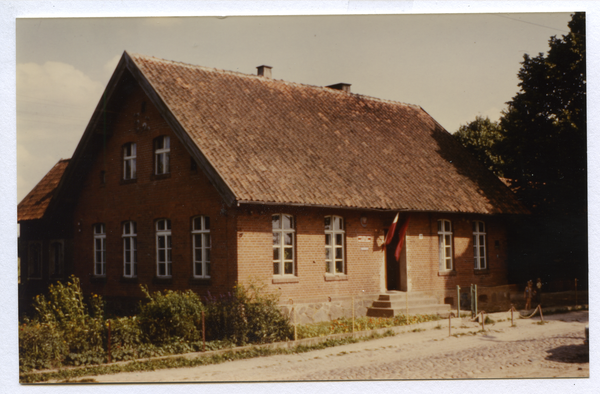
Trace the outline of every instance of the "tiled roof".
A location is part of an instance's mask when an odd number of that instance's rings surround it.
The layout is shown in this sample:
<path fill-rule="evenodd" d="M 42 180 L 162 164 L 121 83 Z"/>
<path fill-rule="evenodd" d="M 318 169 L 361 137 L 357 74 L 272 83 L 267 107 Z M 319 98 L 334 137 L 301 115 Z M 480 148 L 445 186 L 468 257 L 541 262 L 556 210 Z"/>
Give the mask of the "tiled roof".
<path fill-rule="evenodd" d="M 526 212 L 506 186 L 495 176 L 480 165 L 459 143 L 419 106 L 378 99 L 336 90 L 168 61 L 140 55 L 124 55 L 129 57 L 234 195 L 238 202 L 280 203 L 399 210 L 467 212 L 491 214 Z"/>
<path fill-rule="evenodd" d="M 57 163 L 18 205 L 18 221 L 41 219 L 44 215 L 67 166 L 69 162 L 69 159 L 62 159 Z"/>

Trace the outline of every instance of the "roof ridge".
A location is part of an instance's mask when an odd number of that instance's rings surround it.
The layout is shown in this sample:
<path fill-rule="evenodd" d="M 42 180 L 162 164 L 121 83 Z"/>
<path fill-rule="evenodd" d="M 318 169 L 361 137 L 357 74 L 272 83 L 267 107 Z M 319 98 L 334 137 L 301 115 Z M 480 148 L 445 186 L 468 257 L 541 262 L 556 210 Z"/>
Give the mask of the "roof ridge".
<path fill-rule="evenodd" d="M 299 82 L 289 81 L 281 79 L 271 78 L 266 78 L 262 76 L 235 71 L 193 64 L 150 56 L 137 53 L 128 53 L 130 57 L 135 58 L 135 57 L 147 59 L 148 60 L 171 64 L 188 68 L 204 70 L 212 72 L 217 72 L 223 74 L 228 74 L 241 77 L 257 79 L 261 81 L 281 83 L 288 85 L 293 85 L 323 90 L 335 94 L 345 94 L 354 96 L 365 99 L 386 103 L 402 105 L 418 109 L 423 109 L 420 105 L 403 102 L 389 99 L 385 99 L 358 93 L 346 92 L 340 90 L 329 88 L 326 86 L 313 85 Z"/>

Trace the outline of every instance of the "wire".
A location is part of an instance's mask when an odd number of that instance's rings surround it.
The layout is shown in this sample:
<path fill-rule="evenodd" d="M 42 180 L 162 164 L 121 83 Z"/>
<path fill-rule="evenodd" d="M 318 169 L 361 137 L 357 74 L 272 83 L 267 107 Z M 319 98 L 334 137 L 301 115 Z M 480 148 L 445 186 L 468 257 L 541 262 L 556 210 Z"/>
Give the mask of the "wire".
<path fill-rule="evenodd" d="M 520 19 L 508 17 L 508 16 L 500 14 L 492 14 L 492 15 L 505 18 L 508 19 L 528 24 L 553 30 L 560 32 L 567 33 L 571 33 L 573 32 L 567 30 L 559 29 L 561 28 L 552 27 L 531 22 Z M 576 34 L 584 36 L 586 36 L 584 34 L 574 33 L 572 34 Z"/>

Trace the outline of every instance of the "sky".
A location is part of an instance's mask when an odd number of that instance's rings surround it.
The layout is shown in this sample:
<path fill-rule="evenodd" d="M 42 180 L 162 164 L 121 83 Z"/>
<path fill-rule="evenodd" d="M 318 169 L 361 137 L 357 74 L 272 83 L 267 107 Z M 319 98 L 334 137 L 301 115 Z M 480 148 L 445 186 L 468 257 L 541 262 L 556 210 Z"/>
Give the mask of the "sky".
<path fill-rule="evenodd" d="M 255 74 L 257 66 L 265 64 L 273 66 L 273 78 L 319 86 L 342 82 L 351 83 L 353 93 L 419 105 L 451 133 L 480 115 L 497 121 L 506 104 L 518 91 L 517 75 L 524 54 L 536 55 L 547 51 L 549 37 L 568 33 L 568 13 L 421 15 L 283 16 L 144 18 L 29 18 L 16 20 L 17 174 L 17 198 L 19 202 L 60 158 L 70 158 L 123 51 L 244 73 Z"/>
<path fill-rule="evenodd" d="M 588 1 L 396 1 L 334 0 L 312 1 L 86 0 L 0 0 L 0 165 L 1 222 L 6 236 L 0 238 L 0 298 L 3 302 L 0 323 L 0 380 L 8 393 L 32 390 L 18 384 L 17 330 L 17 227 L 16 206 L 60 158 L 70 158 L 123 50 L 179 61 L 253 74 L 262 63 L 273 66 L 273 78 L 319 86 L 342 82 L 351 83 L 355 93 L 420 105 L 451 133 L 480 114 L 496 121 L 505 105 L 518 91 L 517 76 L 523 55 L 547 51 L 550 36 L 566 34 L 569 14 L 575 10 L 588 10 L 588 139 L 590 215 L 589 241 L 590 261 L 600 259 L 600 214 L 595 196 L 600 194 L 597 181 L 599 149 L 596 126 L 599 122 L 597 78 L 600 3 Z M 590 351 L 590 379 L 567 380 L 469 381 L 446 382 L 441 391 L 455 393 L 474 390 L 500 394 L 519 388 L 530 393 L 569 392 L 591 393 L 597 390 L 598 352 Z M 404 392 L 440 392 L 440 382 L 338 382 L 332 387 L 322 383 L 295 385 L 293 392 L 309 392 L 340 388 L 351 394 L 402 388 Z M 37 391 L 124 392 L 127 387 L 81 385 L 77 386 L 39 386 Z M 197 391 L 197 386 L 188 385 L 144 386 L 149 393 Z M 203 392 L 248 393 L 245 385 L 202 385 Z M 252 385 L 252 392 L 281 392 L 281 385 Z M 310 14 L 343 16 L 280 17 L 254 17 L 258 15 L 306 15 Z M 590 284 L 599 276 L 595 264 L 590 264 Z M 184 18 L 127 18 L 123 16 L 151 17 L 164 15 L 188 17 Z M 590 303 L 596 303 L 598 292 L 591 288 Z M 591 314 L 592 325 L 599 320 Z M 190 18 L 199 15 L 212 15 L 204 18 Z"/>

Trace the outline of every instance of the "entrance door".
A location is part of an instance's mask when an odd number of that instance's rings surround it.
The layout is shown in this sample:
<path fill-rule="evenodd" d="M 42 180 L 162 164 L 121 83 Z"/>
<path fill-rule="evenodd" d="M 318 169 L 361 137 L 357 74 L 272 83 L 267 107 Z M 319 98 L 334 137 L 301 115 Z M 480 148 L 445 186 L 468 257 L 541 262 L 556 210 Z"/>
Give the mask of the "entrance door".
<path fill-rule="evenodd" d="M 395 257 L 395 252 L 398 245 L 400 235 L 398 230 L 390 244 L 386 246 L 385 258 L 386 266 L 386 282 L 387 290 L 392 290 L 407 291 L 407 274 L 406 251 L 406 242 L 404 243 L 403 248 L 400 254 L 400 261 L 397 261 Z"/>
<path fill-rule="evenodd" d="M 386 246 L 386 252 L 385 250 L 386 258 L 386 280 L 387 290 L 400 290 L 400 264 L 395 258 L 394 254 L 398 244 L 399 238 L 398 232 L 397 231 L 390 244 Z"/>

